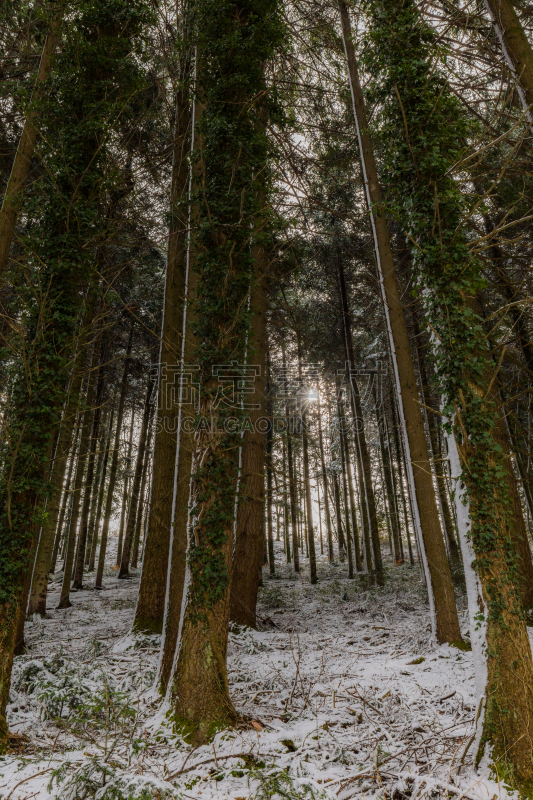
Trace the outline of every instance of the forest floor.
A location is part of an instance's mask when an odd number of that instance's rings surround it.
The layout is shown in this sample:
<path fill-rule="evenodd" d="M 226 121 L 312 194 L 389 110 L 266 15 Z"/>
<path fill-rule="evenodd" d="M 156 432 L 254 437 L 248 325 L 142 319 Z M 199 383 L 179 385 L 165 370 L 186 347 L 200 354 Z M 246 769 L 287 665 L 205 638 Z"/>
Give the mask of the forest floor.
<path fill-rule="evenodd" d="M 505 789 L 472 768 L 470 751 L 462 760 L 462 753 L 473 732 L 475 707 L 472 653 L 433 644 L 426 593 L 418 567 L 388 565 L 385 588 L 366 587 L 364 577 L 348 581 L 346 564 L 329 566 L 323 556 L 318 562 L 318 585 L 309 586 L 305 566 L 299 578 L 278 561 L 278 575 L 260 589 L 260 629 L 231 632 L 228 659 L 229 685 L 234 704 L 256 727 L 220 732 L 211 744 L 193 749 L 174 735 L 164 713 L 165 707 L 152 688 L 158 660 L 158 637 L 130 636 L 139 578 L 119 582 L 108 569 L 103 592 L 84 590 L 72 595 L 73 608 L 57 611 L 58 586 L 51 593 L 49 618 L 26 624 L 27 654 L 16 659 L 8 715 L 11 731 L 21 735 L 19 750 L 0 759 L 0 799 L 116 800 L 189 798 L 243 800 L 274 798 L 388 798 L 398 800 L 440 796 L 489 800 L 507 795 Z M 457 597 L 466 634 L 466 600 Z"/>

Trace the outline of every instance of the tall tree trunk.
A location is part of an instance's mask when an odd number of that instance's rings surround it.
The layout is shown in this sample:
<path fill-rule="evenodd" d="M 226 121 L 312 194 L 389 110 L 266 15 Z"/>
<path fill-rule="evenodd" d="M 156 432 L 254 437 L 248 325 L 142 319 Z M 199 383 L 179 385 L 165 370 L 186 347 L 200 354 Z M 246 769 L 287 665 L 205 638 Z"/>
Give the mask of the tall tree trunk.
<path fill-rule="evenodd" d="M 124 542 L 121 555 L 120 568 L 118 576 L 119 579 L 129 577 L 129 565 L 132 543 L 134 534 L 143 469 L 151 408 L 151 403 L 154 386 L 154 382 L 150 374 L 148 381 L 148 385 L 146 394 L 135 468 L 131 489 L 129 510 Z"/>
<path fill-rule="evenodd" d="M 106 502 L 99 554 L 95 584 L 95 589 L 102 589 L 102 584 L 109 528 L 112 511 L 120 447 L 124 407 L 128 386 L 128 380 L 131 363 L 131 352 L 133 339 L 134 323 L 131 324 L 126 351 L 117 412 L 117 419 L 114 444 L 107 490 Z"/>
<path fill-rule="evenodd" d="M 284 528 L 286 564 L 291 563 L 291 551 L 290 528 L 289 518 L 290 512 L 290 501 L 287 483 L 287 475 L 288 471 L 287 460 L 287 450 L 286 437 L 282 436 L 282 443 L 283 485 L 283 516 Z"/>
<path fill-rule="evenodd" d="M 322 429 L 320 393 L 320 390 L 317 384 L 318 429 L 319 435 L 320 459 L 322 476 L 324 488 L 324 504 L 326 524 L 328 551 L 328 559 L 331 564 L 334 558 L 331 519 L 328 494 L 328 478 L 326 469 Z"/>
<path fill-rule="evenodd" d="M 356 378 L 356 371 L 351 328 L 351 316 L 349 310 L 344 271 L 342 260 L 338 257 L 338 271 L 345 347 L 349 374 L 350 399 L 355 428 L 357 453 L 358 457 L 359 476 L 363 497 L 362 509 L 365 516 L 365 527 L 369 535 L 373 550 L 374 567 L 378 583 L 383 584 L 383 571 L 375 497 L 374 493 L 371 462 L 367 444 L 359 389 Z"/>
<path fill-rule="evenodd" d="M 190 97 L 190 53 L 186 54 L 182 70 L 182 88 L 177 92 L 173 137 L 173 153 L 171 183 L 171 215 L 168 246 L 160 358 L 158 402 L 153 460 L 153 471 L 150 507 L 146 531 L 141 580 L 134 622 L 134 630 L 161 633 L 163 626 L 170 546 L 178 435 L 178 419 L 179 411 L 177 402 L 179 367 L 182 357 L 184 309 L 187 275 L 187 242 L 189 237 L 188 202 L 183 202 L 187 198 L 190 171 L 188 157 L 191 148 L 192 108 Z M 187 506 L 189 477 L 185 477 L 185 502 Z M 181 606 L 181 597 L 175 600 Z"/>
<path fill-rule="evenodd" d="M 135 405 L 132 410 L 130 426 L 128 439 L 127 452 L 125 460 L 125 473 L 122 497 L 121 512 L 119 528 L 119 534 L 117 546 L 116 566 L 120 567 L 122 557 L 124 532 L 131 500 L 130 487 L 133 441 L 133 436 L 135 417 Z"/>
<path fill-rule="evenodd" d="M 304 399 L 301 418 L 302 424 L 303 488 L 305 493 L 306 507 L 306 538 L 309 558 L 310 578 L 310 583 L 314 585 L 317 581 L 315 543 L 313 519 L 309 465 L 309 451 L 307 421 L 307 412 L 306 405 L 308 401 Z M 302 390 L 304 387 L 304 379 L 302 367 L 302 361 L 301 342 L 298 334 L 298 367 L 300 386 Z"/>
<path fill-rule="evenodd" d="M 193 264 L 198 273 L 197 298 L 197 327 L 200 392 L 199 425 L 195 432 L 191 486 L 191 520 L 187 560 L 190 580 L 183 610 L 181 632 L 171 686 L 171 696 L 175 726 L 197 744 L 210 738 L 218 729 L 235 723 L 237 716 L 229 694 L 226 663 L 235 514 L 235 497 L 238 483 L 240 435 L 227 428 L 229 418 L 243 415 L 239 404 L 221 405 L 217 378 L 229 374 L 217 366 L 245 361 L 248 326 L 247 299 L 250 286 L 259 279 L 256 252 L 268 220 L 264 200 L 267 149 L 263 129 L 258 120 L 267 109 L 263 106 L 266 88 L 262 65 L 274 55 L 280 25 L 276 0 L 268 0 L 251 13 L 249 5 L 236 0 L 235 4 L 220 7 L 215 19 L 211 2 L 200 3 L 198 82 L 197 93 L 206 100 L 202 119 L 204 164 L 197 234 L 198 256 Z M 246 79 L 236 77 L 235 66 L 246 54 Z"/>
<path fill-rule="evenodd" d="M 67 400 L 67 405 L 62 423 L 50 480 L 52 488 L 47 504 L 46 515 L 40 537 L 34 565 L 31 590 L 28 607 L 28 616 L 32 616 L 37 613 L 44 618 L 46 614 L 46 605 L 48 581 L 53 561 L 55 567 L 54 549 L 57 558 L 56 540 L 59 547 L 59 540 L 56 536 L 61 498 L 61 490 L 63 482 L 77 415 Z M 78 429 L 76 425 L 76 434 L 71 463 L 71 468 L 75 460 L 75 455 Z"/>
<path fill-rule="evenodd" d="M 353 565 L 353 560 L 351 544 L 352 535 L 351 522 L 350 518 L 351 510 L 349 502 L 349 497 L 347 477 L 347 450 L 345 440 L 344 417 L 342 410 L 340 396 L 340 382 L 337 375 L 336 389 L 337 399 L 337 414 L 339 437 L 339 449 L 341 458 L 343 494 L 344 503 L 346 534 L 346 548 L 348 559 L 348 578 L 354 578 Z"/>
<path fill-rule="evenodd" d="M 142 472 L 142 477 L 135 529 L 134 537 L 132 546 L 131 567 L 137 570 L 140 541 L 143 525 L 146 515 L 145 502 L 148 473 L 151 467 L 151 439 L 153 416 L 153 406 L 152 406 L 150 415 L 148 435 Z"/>
<path fill-rule="evenodd" d="M 344 43 L 346 53 L 365 184 L 375 240 L 376 252 L 395 374 L 399 387 L 398 398 L 402 428 L 405 422 L 408 476 L 412 476 L 414 485 L 415 523 L 420 525 L 422 555 L 430 601 L 434 607 L 436 635 L 439 642 L 461 641 L 461 636 L 452 580 L 439 519 L 422 416 L 418 400 L 415 376 L 397 278 L 383 206 L 380 187 L 358 73 L 348 9 L 344 0 L 339 0 Z"/>
<path fill-rule="evenodd" d="M 266 502 L 267 532 L 268 556 L 269 572 L 271 576 L 275 576 L 275 563 L 273 533 L 273 505 L 272 501 L 273 489 L 273 467 L 272 463 L 273 451 L 273 420 L 271 391 L 270 370 L 269 355 L 267 349 L 267 381 L 266 386 L 267 404 L 267 418 L 269 422 L 268 428 L 266 434 L 266 457 L 265 457 L 267 477 Z"/>
<path fill-rule="evenodd" d="M 333 483 L 335 507 L 337 523 L 337 533 L 339 552 L 339 558 L 341 558 L 341 554 L 346 552 L 346 542 L 343 529 L 339 487 L 337 474 L 335 473 L 333 477 Z"/>
<path fill-rule="evenodd" d="M 265 252 L 256 250 L 257 267 L 260 271 L 260 280 L 251 289 L 250 307 L 252 318 L 251 349 L 253 353 L 252 363 L 259 368 L 260 373 L 254 382 L 254 395 L 250 395 L 250 402 L 258 406 L 248 412 L 249 423 L 243 437 L 235 549 L 233 557 L 230 608 L 230 619 L 238 624 L 256 628 L 256 607 L 259 584 L 258 579 L 263 553 L 263 542 L 264 536 L 262 524 L 264 493 L 265 444 L 268 448 L 264 429 L 258 430 L 257 421 L 269 413 L 265 403 L 266 337 L 266 301 L 265 280 L 262 275 L 266 265 Z"/>
<path fill-rule="evenodd" d="M 72 580 L 76 542 L 76 537 L 78 525 L 84 474 L 89 450 L 89 443 L 93 416 L 92 412 L 95 358 L 95 347 L 87 380 L 87 387 L 85 403 L 86 407 L 83 413 L 83 420 L 81 427 L 79 450 L 73 493 L 73 502 L 66 547 L 66 554 L 64 562 L 64 572 L 60 598 L 57 608 L 59 609 L 71 607 L 70 596 L 70 589 Z"/>
<path fill-rule="evenodd" d="M 88 572 L 94 572 L 97 547 L 98 543 L 98 535 L 105 491 L 107 475 L 107 469 L 112 435 L 115 410 L 115 397 L 113 397 L 109 418 L 109 422 L 101 471 L 101 477 L 95 516 L 93 522 L 93 536 L 89 563 L 88 568 Z"/>
<path fill-rule="evenodd" d="M 298 529 L 297 524 L 297 496 L 295 474 L 295 468 L 293 454 L 293 434 L 292 430 L 294 421 L 294 417 L 290 413 L 290 405 L 291 401 L 287 400 L 285 404 L 286 437 L 287 447 L 287 461 L 288 473 L 292 539 L 293 561 L 294 572 L 300 572 L 299 559 Z M 284 350 L 282 350 L 283 356 L 283 367 L 285 372 L 286 367 Z"/>
<path fill-rule="evenodd" d="M 31 161 L 37 135 L 37 125 L 40 114 L 38 107 L 42 94 L 42 86 L 49 76 L 51 72 L 59 39 L 62 16 L 62 6 L 53 16 L 43 49 L 37 74 L 30 108 L 27 114 L 8 182 L 0 214 L 0 282 L 7 268 L 9 254 L 14 235 L 24 189 L 30 171 Z"/>
<path fill-rule="evenodd" d="M 104 370 L 105 334 L 102 338 L 100 354 L 100 365 L 94 397 L 92 415 L 92 431 L 90 435 L 83 503 L 80 520 L 80 528 L 78 548 L 74 573 L 73 589 L 79 590 L 83 588 L 83 576 L 86 546 L 89 523 L 89 515 L 92 493 L 95 488 L 93 484 L 95 462 L 100 426 L 101 406 L 104 388 Z"/>
<path fill-rule="evenodd" d="M 403 560 L 400 549 L 400 532 L 398 516 L 396 510 L 390 455 L 388 448 L 388 444 L 385 439 L 385 421 L 379 403 L 379 398 L 374 386 L 374 398 L 376 410 L 378 432 L 382 462 L 385 487 L 388 503 L 394 558 L 397 565 L 401 565 Z"/>
<path fill-rule="evenodd" d="M 63 542 L 63 529 L 65 517 L 71 494 L 71 488 L 74 469 L 77 459 L 79 431 L 79 417 L 76 412 L 76 417 L 73 441 L 71 447 L 71 451 L 70 460 L 67 478 L 64 489 L 60 512 L 58 521 L 50 570 L 51 574 L 55 572 L 58 555 Z"/>
<path fill-rule="evenodd" d="M 356 571 L 361 572 L 362 568 L 361 553 L 357 520 L 354 487 L 349 445 L 348 429 L 343 400 L 339 394 L 339 409 L 341 416 L 341 429 L 342 433 L 341 440 L 344 452 L 344 458 L 347 472 L 346 473 L 347 484 L 350 507 L 351 528 L 353 537 L 355 556 L 355 563 Z"/>
<path fill-rule="evenodd" d="M 431 395 L 430 385 L 426 362 L 425 350 L 429 347 L 428 336 L 422 336 L 417 311 L 413 309 L 412 317 L 415 340 L 423 345 L 419 349 L 420 388 L 423 402 L 426 408 L 429 438 L 433 457 L 433 468 L 436 479 L 442 513 L 444 530 L 448 544 L 451 564 L 455 570 L 461 570 L 461 556 L 455 533 L 455 528 L 448 500 L 446 481 L 435 416 L 437 412 L 432 410 L 434 405 Z"/>
<path fill-rule="evenodd" d="M 52 562 L 55 570 L 57 549 L 54 554 L 55 534 L 60 514 L 61 490 L 64 479 L 69 452 L 71 448 L 73 430 L 76 429 L 75 442 L 78 435 L 78 413 L 80 402 L 80 394 L 84 377 L 83 360 L 86 356 L 86 342 L 95 310 L 97 295 L 95 283 L 91 282 L 87 293 L 86 306 L 80 326 L 77 346 L 78 350 L 74 363 L 66 402 L 50 478 L 50 494 L 47 500 L 46 515 L 42 529 L 35 561 L 28 610 L 29 616 L 37 613 L 44 617 L 46 613 L 47 587 Z M 76 443 L 72 452 L 76 453 Z"/>

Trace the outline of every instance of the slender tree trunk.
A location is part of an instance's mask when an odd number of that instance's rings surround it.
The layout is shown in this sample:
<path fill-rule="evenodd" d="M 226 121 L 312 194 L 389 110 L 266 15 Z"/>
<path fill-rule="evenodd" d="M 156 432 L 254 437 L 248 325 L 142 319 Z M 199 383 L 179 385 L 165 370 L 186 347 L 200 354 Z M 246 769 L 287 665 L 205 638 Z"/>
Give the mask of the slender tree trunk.
<path fill-rule="evenodd" d="M 339 0 L 344 43 L 346 52 L 352 97 L 360 145 L 367 200 L 370 207 L 384 303 L 389 331 L 390 345 L 399 392 L 400 415 L 405 417 L 406 440 L 405 447 L 409 448 L 407 469 L 413 471 L 414 495 L 411 501 L 418 506 L 414 511 L 420 525 L 422 555 L 427 584 L 434 606 L 436 633 L 438 642 L 453 642 L 461 640 L 461 636 L 451 575 L 439 520 L 422 415 L 418 401 L 414 371 L 387 226 L 384 214 L 380 186 L 370 137 L 363 96 L 359 80 L 348 9 L 344 0 Z"/>
<path fill-rule="evenodd" d="M 102 584 L 110 520 L 111 518 L 119 456 L 124 407 L 128 386 L 128 380 L 131 361 L 131 354 L 134 326 L 132 322 L 127 345 L 117 413 L 117 419 L 114 446 L 107 489 L 107 494 L 103 525 L 95 583 L 95 589 L 102 589 Z"/>
<path fill-rule="evenodd" d="M 79 590 L 83 589 L 83 574 L 85 558 L 85 554 L 89 523 L 89 514 L 91 502 L 91 496 L 94 489 L 93 482 L 95 461 L 100 427 L 101 405 L 104 388 L 104 369 L 103 365 L 105 349 L 104 336 L 100 353 L 100 365 L 96 388 L 92 413 L 92 431 L 90 436 L 83 506 L 81 511 L 79 541 L 74 575 L 73 589 Z"/>
<path fill-rule="evenodd" d="M 62 16 L 62 6 L 52 18 L 48 34 L 44 45 L 36 78 L 30 109 L 27 114 L 8 182 L 0 214 L 0 282 L 7 268 L 9 254 L 14 235 L 24 189 L 30 171 L 31 161 L 37 135 L 37 125 L 40 114 L 38 106 L 42 93 L 42 85 L 48 78 L 51 72 L 59 39 Z"/>
<path fill-rule="evenodd" d="M 339 407 L 341 415 L 342 443 L 344 451 L 344 456 L 347 472 L 347 485 L 350 504 L 351 524 L 354 546 L 356 571 L 361 572 L 362 568 L 361 553 L 356 512 L 356 507 L 352 469 L 350 454 L 347 419 L 342 398 L 339 397 Z"/>
<path fill-rule="evenodd" d="M 287 485 L 287 476 L 288 472 L 287 451 L 286 438 L 282 436 L 282 453 L 283 475 L 283 514 L 284 528 L 285 546 L 286 562 L 288 565 L 292 561 L 291 554 L 290 531 L 289 517 L 290 511 L 290 502 L 289 493 Z"/>
<path fill-rule="evenodd" d="M 350 509 L 348 488 L 347 475 L 347 449 L 345 440 L 344 417 L 342 410 L 340 395 L 340 383 L 337 376 L 336 388 L 337 400 L 337 416 L 339 432 L 339 449 L 341 458 L 343 493 L 345 515 L 346 535 L 346 547 L 348 559 L 348 578 L 354 578 L 353 565 L 353 559 L 351 545 L 352 533 L 350 521 Z"/>
<path fill-rule="evenodd" d="M 192 107 L 190 96 L 190 54 L 187 53 L 182 69 L 184 77 L 183 86 L 177 93 L 173 138 L 173 153 L 171 183 L 171 217 L 169 234 L 161 343 L 157 416 L 156 421 L 150 508 L 146 528 L 141 581 L 134 622 L 134 630 L 162 633 L 165 612 L 165 603 L 170 547 L 178 438 L 178 417 L 179 367 L 182 358 L 184 310 L 187 278 L 192 279 L 191 265 L 187 268 L 187 250 L 190 231 L 188 219 L 189 203 L 184 201 L 187 197 L 190 173 L 188 158 L 191 149 Z M 180 496 L 179 502 L 187 506 L 190 471 L 189 475 L 179 476 L 186 483 L 177 485 Z M 185 538 L 180 547 L 186 548 L 186 525 L 182 532 Z M 181 609 L 181 596 L 174 599 Z M 183 500 L 182 489 L 186 496 Z"/>
<path fill-rule="evenodd" d="M 146 487 L 151 458 L 151 438 L 153 418 L 152 416 L 153 410 L 152 406 L 150 415 L 148 436 L 142 472 L 142 477 L 139 502 L 135 526 L 135 530 L 132 548 L 131 567 L 137 570 L 138 564 L 138 558 L 141 533 L 143 526 L 143 522 L 145 518 L 145 507 Z"/>
<path fill-rule="evenodd" d="M 233 556 L 230 607 L 230 619 L 238 624 L 256 628 L 256 609 L 258 589 L 258 575 L 261 568 L 264 535 L 263 526 L 265 450 L 268 445 L 264 430 L 257 430 L 257 421 L 269 413 L 269 407 L 265 405 L 266 331 L 266 294 L 263 274 L 265 267 L 265 253 L 256 249 L 257 265 L 262 278 L 251 290 L 250 308 L 252 317 L 251 350 L 253 354 L 253 363 L 260 371 L 254 382 L 254 395 L 250 396 L 250 402 L 258 406 L 247 413 L 250 428 L 244 432 L 241 460 L 241 475 L 239 485 L 239 501 L 237 515 L 235 551 Z M 272 512 L 270 505 L 267 515 Z"/>
<path fill-rule="evenodd" d="M 268 556 L 269 572 L 271 576 L 275 576 L 275 564 L 274 551 L 273 530 L 272 526 L 273 520 L 272 493 L 273 495 L 273 482 L 272 477 L 273 473 L 272 466 L 273 444 L 272 415 L 272 404 L 270 394 L 270 380 L 266 387 L 267 399 L 267 417 L 270 422 L 266 435 L 266 467 L 267 477 L 266 504 Z M 267 365 L 269 360 L 267 354 Z"/>
<path fill-rule="evenodd" d="M 343 264 L 339 257 L 338 262 L 338 271 L 342 310 L 346 355 L 350 373 L 349 377 L 350 397 L 355 428 L 358 455 L 359 477 L 363 487 L 365 519 L 373 549 L 374 565 L 378 583 L 383 584 L 383 572 L 377 515 L 372 476 L 372 467 L 366 439 L 359 389 L 357 383 L 355 361 L 351 329 L 351 318 L 349 310 Z"/>
<path fill-rule="evenodd" d="M 66 543 L 66 553 L 64 563 L 64 572 L 60 599 L 57 608 L 59 609 L 71 607 L 70 596 L 70 589 L 72 580 L 76 542 L 76 537 L 78 525 L 84 474 L 89 447 L 92 418 L 91 407 L 93 392 L 94 372 L 92 367 L 89 371 L 86 398 L 86 408 L 83 414 L 83 420 L 81 427 L 79 450 L 73 493 L 73 501 L 72 510 Z"/>
<path fill-rule="evenodd" d="M 50 571 L 51 573 L 55 573 L 58 555 L 63 543 L 63 529 L 65 517 L 71 493 L 71 488 L 74 469 L 77 459 L 79 431 L 79 417 L 76 413 L 76 419 L 73 440 L 71 447 L 70 463 L 62 501 L 56 533 Z"/>
<path fill-rule="evenodd" d="M 128 441 L 128 447 L 125 462 L 125 474 L 122 498 L 120 523 L 119 528 L 119 534 L 117 547 L 116 566 L 120 567 L 122 556 L 124 532 L 129 510 L 131 498 L 130 489 L 130 475 L 132 459 L 133 436 L 135 417 L 135 408 L 133 405 Z"/>
<path fill-rule="evenodd" d="M 47 503 L 46 515 L 40 537 L 34 565 L 31 590 L 28 607 L 28 615 L 32 616 L 37 613 L 44 618 L 46 614 L 47 589 L 49 576 L 53 561 L 55 566 L 54 554 L 61 497 L 61 489 L 64 479 L 69 450 L 71 446 L 76 417 L 67 400 L 67 405 L 53 464 L 50 482 L 52 490 Z M 72 463 L 76 460 L 73 453 Z"/>
<path fill-rule="evenodd" d="M 294 418 L 291 417 L 289 409 L 290 401 L 286 401 L 285 406 L 286 432 L 287 442 L 287 458 L 289 489 L 292 540 L 293 562 L 294 572 L 300 572 L 299 561 L 299 549 L 298 538 L 297 515 L 297 504 L 295 474 L 292 441 L 292 430 Z M 284 368 L 285 370 L 285 359 L 283 351 Z"/>
<path fill-rule="evenodd" d="M 339 557 L 341 560 L 341 554 L 346 552 L 346 542 L 343 529 L 339 487 L 337 474 L 334 474 L 332 483 L 333 483 L 335 506 L 337 522 L 337 533 L 339 552 Z"/>
<path fill-rule="evenodd" d="M 151 410 L 151 403 L 154 386 L 154 382 L 150 374 L 148 381 L 142 421 L 136 462 L 131 491 L 131 496 L 127 523 L 118 577 L 120 580 L 129 576 L 129 565 L 132 543 L 134 534 L 143 469 L 145 453 L 148 435 L 149 422 Z"/>
<path fill-rule="evenodd" d="M 92 544 L 88 569 L 89 572 L 94 572 L 97 547 L 98 543 L 98 535 L 105 491 L 107 472 L 107 468 L 109 457 L 115 409 L 115 398 L 113 398 L 109 419 L 109 423 L 105 446 L 105 450 L 101 470 L 101 477 L 95 516 L 93 522 Z"/>
<path fill-rule="evenodd" d="M 97 457 L 95 471 L 93 488 L 91 493 L 89 519 L 87 537 L 87 542 L 84 567 L 88 570 L 91 562 L 91 557 L 94 553 L 94 538 L 96 515 L 99 497 L 101 493 L 102 477 L 102 470 L 104 461 L 107 438 L 107 430 L 108 426 L 105 419 L 104 423 L 105 427 L 105 431 L 99 440 L 97 447 Z"/>
<path fill-rule="evenodd" d="M 328 476 L 327 476 L 325 460 L 321 417 L 322 415 L 320 397 L 320 390 L 317 384 L 318 429 L 319 435 L 320 461 L 324 488 L 324 504 L 326 524 L 328 551 L 328 559 L 330 563 L 334 560 L 331 518 L 329 505 L 328 488 Z"/>
<path fill-rule="evenodd" d="M 376 409 L 378 431 L 385 487 L 388 503 L 390 524 L 394 558 L 397 565 L 401 565 L 403 561 L 400 546 L 400 532 L 398 516 L 396 510 L 392 473 L 390 459 L 390 455 L 385 437 L 385 421 L 379 403 L 379 399 L 375 390 L 374 397 Z"/>
<path fill-rule="evenodd" d="M 309 451 L 307 421 L 308 417 L 305 405 L 308 402 L 304 400 L 302 411 L 303 479 L 306 503 L 306 538 L 309 556 L 310 578 L 310 583 L 314 585 L 317 581 L 315 544 L 310 480 L 309 465 Z M 300 385 L 303 389 L 303 381 L 301 343 L 298 335 L 298 365 Z"/>

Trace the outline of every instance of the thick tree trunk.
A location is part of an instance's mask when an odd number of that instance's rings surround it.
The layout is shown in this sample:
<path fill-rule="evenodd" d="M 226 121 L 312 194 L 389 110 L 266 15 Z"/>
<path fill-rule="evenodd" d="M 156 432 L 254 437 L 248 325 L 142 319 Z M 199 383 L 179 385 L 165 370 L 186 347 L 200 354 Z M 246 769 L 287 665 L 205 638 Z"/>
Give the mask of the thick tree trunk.
<path fill-rule="evenodd" d="M 188 160 L 191 143 L 192 109 L 189 95 L 189 86 L 186 78 L 184 88 L 177 93 L 173 141 L 173 154 L 171 184 L 171 218 L 169 234 L 161 343 L 157 415 L 156 421 L 150 510 L 147 523 L 141 581 L 134 623 L 134 630 L 161 633 L 165 614 L 165 593 L 169 559 L 178 436 L 178 422 L 179 366 L 182 358 L 184 309 L 187 275 L 188 205 L 183 202 L 188 190 L 190 170 Z M 188 77 L 190 69 L 187 56 L 187 62 L 182 73 Z M 188 504 L 188 478 L 184 478 L 187 483 L 185 504 Z M 181 606 L 181 597 L 175 601 Z M 189 279 L 193 276 L 189 267 Z"/>
<path fill-rule="evenodd" d="M 151 376 L 149 376 L 140 433 L 136 463 L 131 489 L 129 509 L 124 541 L 121 556 L 120 567 L 118 578 L 121 579 L 129 577 L 129 564 L 132 544 L 137 516 L 137 512 L 142 476 L 147 439 L 149 422 L 151 410 L 151 401 L 154 388 L 154 382 Z"/>
<path fill-rule="evenodd" d="M 358 132 L 365 183 L 375 239 L 383 297 L 389 330 L 390 344 L 396 376 L 400 388 L 398 400 L 401 404 L 400 413 L 405 419 L 406 438 L 405 445 L 409 462 L 406 468 L 413 469 L 414 495 L 412 502 L 417 504 L 420 527 L 424 550 L 422 554 L 428 587 L 434 603 L 436 634 L 438 642 L 453 642 L 461 640 L 461 636 L 451 575 L 440 525 L 422 416 L 419 404 L 413 365 L 403 310 L 386 221 L 384 216 L 381 192 L 358 73 L 348 10 L 344 0 L 339 0 L 341 18 L 354 110 Z"/>

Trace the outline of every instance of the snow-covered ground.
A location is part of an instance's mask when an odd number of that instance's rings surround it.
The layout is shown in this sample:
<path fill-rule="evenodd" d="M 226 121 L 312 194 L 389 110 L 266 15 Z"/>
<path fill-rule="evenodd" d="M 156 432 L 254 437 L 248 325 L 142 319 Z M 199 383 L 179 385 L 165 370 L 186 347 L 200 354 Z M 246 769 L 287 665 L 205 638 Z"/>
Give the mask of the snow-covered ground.
<path fill-rule="evenodd" d="M 463 753 L 473 731 L 475 711 L 472 653 L 432 643 L 426 595 L 418 567 L 388 565 L 386 588 L 367 587 L 364 577 L 349 581 L 345 564 L 330 567 L 323 558 L 319 559 L 317 586 L 309 586 L 305 569 L 297 579 L 282 563 L 275 579 L 266 578 L 260 593 L 260 631 L 233 631 L 230 635 L 228 666 L 230 688 L 235 707 L 254 723 L 219 733 L 211 744 L 193 749 L 175 736 L 160 710 L 161 701 L 151 689 L 158 661 L 158 637 L 129 636 L 138 588 L 138 578 L 119 582 L 108 569 L 103 592 L 86 590 L 72 595 L 73 608 L 57 612 L 58 589 L 51 593 L 49 619 L 27 623 L 28 654 L 16 659 L 9 709 L 10 729 L 24 737 L 17 753 L 0 758 L 0 798 L 9 799 L 122 800 L 187 798 L 248 800 L 264 798 L 415 798 L 440 796 L 490 799 L 506 795 L 505 790 L 472 769 L 470 752 Z"/>

